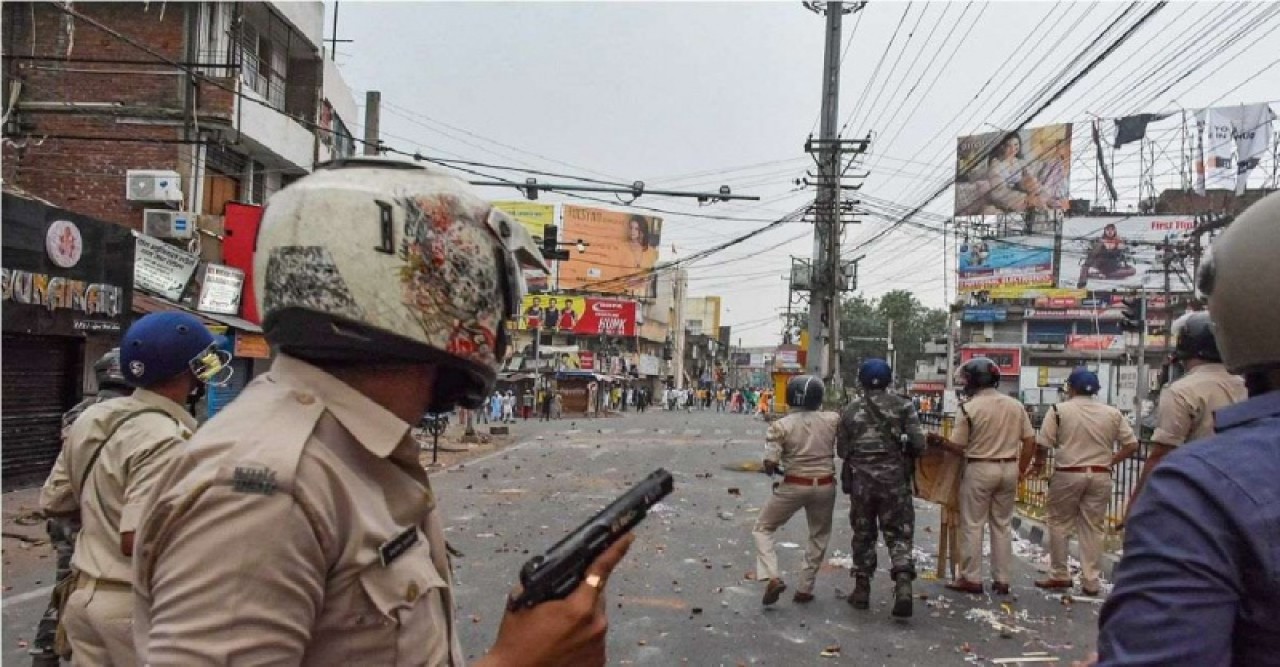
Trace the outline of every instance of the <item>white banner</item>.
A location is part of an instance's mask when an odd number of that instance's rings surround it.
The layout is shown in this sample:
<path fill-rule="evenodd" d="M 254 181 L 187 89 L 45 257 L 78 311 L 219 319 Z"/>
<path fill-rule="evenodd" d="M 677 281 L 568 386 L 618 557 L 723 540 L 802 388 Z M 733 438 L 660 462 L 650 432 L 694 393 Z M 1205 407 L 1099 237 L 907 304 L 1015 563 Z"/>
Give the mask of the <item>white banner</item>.
<path fill-rule="evenodd" d="M 240 310 L 241 296 L 245 275 L 241 269 L 217 264 L 206 264 L 196 310 L 212 313 L 238 315 Z"/>
<path fill-rule="evenodd" d="M 660 358 L 654 355 L 646 354 L 639 355 L 638 369 L 639 375 L 652 376 L 656 376 L 660 374 L 660 366 L 661 362 Z"/>
<path fill-rule="evenodd" d="M 171 301 L 180 299 L 199 262 L 198 256 L 154 238 L 135 232 L 136 248 L 134 270 L 134 288 L 157 294 Z"/>

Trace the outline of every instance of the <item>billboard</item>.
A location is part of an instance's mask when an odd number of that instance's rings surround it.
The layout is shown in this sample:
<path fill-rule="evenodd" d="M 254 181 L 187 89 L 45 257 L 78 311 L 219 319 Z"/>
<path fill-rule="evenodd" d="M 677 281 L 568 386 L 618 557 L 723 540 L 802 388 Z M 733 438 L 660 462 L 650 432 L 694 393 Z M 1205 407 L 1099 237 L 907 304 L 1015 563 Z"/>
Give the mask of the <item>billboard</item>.
<path fill-rule="evenodd" d="M 1021 349 L 1017 348 L 962 348 L 960 352 L 962 365 L 976 357 L 985 357 L 991 359 L 1000 369 L 1002 377 L 1015 376 L 1021 371 Z"/>
<path fill-rule="evenodd" d="M 525 201 L 494 201 L 493 206 L 506 213 L 517 221 L 540 243 L 543 236 L 545 226 L 555 224 L 555 204 L 542 204 Z"/>
<path fill-rule="evenodd" d="M 571 258 L 559 267 L 560 288 L 639 296 L 652 296 L 652 269 L 657 260 L 663 220 L 657 217 L 564 204 L 562 208 L 563 228 L 560 239 L 568 243 L 585 242 L 587 246 L 583 254 L 571 249 Z"/>
<path fill-rule="evenodd" d="M 957 175 L 955 183 L 955 215 L 994 215 L 1032 211 L 1064 210 L 1068 209 L 1071 154 L 1071 124 L 1059 124 L 1035 128 L 1027 128 L 1015 133 L 996 132 L 959 137 L 957 154 Z"/>
<path fill-rule="evenodd" d="M 555 204 L 542 204 L 525 201 L 494 201 L 493 206 L 509 215 L 522 225 L 534 239 L 537 243 L 541 244 L 545 226 L 555 225 Z M 539 270 L 524 269 L 523 273 L 528 290 L 540 292 L 547 291 L 551 288 L 548 276 Z"/>
<path fill-rule="evenodd" d="M 545 333 L 570 333 L 578 335 L 634 336 L 636 332 L 636 301 L 599 298 L 562 294 L 525 295 L 520 317 L 515 322 L 517 330 L 541 329 Z"/>
<path fill-rule="evenodd" d="M 1144 286 L 1163 289 L 1164 275 L 1157 244 L 1179 238 L 1195 228 L 1195 220 L 1190 216 L 1127 216 L 1123 217 L 1076 217 L 1063 219 L 1060 270 L 1057 281 L 1060 287 L 1104 291 L 1121 291 L 1135 289 Z M 1193 288 L 1190 268 L 1174 263 L 1170 279 L 1172 292 L 1189 292 Z"/>
<path fill-rule="evenodd" d="M 1053 238 L 1040 236 L 1027 236 L 998 239 L 979 239 L 962 242 L 958 248 L 958 286 L 961 291 L 979 291 L 999 288 L 1052 286 L 1054 282 L 1053 267 Z"/>

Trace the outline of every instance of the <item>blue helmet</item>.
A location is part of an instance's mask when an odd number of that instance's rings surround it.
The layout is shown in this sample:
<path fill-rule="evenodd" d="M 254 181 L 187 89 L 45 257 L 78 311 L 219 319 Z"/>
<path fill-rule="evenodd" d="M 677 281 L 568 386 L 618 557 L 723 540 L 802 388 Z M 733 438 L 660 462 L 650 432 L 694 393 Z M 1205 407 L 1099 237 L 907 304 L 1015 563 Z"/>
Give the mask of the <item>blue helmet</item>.
<path fill-rule="evenodd" d="M 1086 395 L 1095 395 L 1100 389 L 1100 382 L 1096 374 L 1085 367 L 1077 367 L 1070 374 L 1066 384 L 1078 393 Z"/>
<path fill-rule="evenodd" d="M 858 381 L 861 386 L 867 389 L 882 389 L 888 387 L 892 381 L 892 370 L 890 366 L 885 360 L 878 358 L 872 358 L 864 361 L 861 365 L 858 372 Z"/>
<path fill-rule="evenodd" d="M 119 361 L 121 372 L 128 383 L 136 387 L 149 387 L 189 370 L 201 382 L 221 384 L 230 378 L 229 354 L 219 349 L 218 340 L 196 316 L 182 312 L 163 312 L 149 314 L 136 321 L 126 332 L 120 344 Z"/>

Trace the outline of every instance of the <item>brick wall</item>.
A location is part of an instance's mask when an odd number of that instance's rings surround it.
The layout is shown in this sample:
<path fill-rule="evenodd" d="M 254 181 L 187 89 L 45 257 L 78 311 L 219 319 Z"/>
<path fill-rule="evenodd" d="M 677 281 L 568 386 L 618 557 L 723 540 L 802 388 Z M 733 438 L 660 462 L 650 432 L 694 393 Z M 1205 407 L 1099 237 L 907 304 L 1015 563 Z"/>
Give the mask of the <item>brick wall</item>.
<path fill-rule="evenodd" d="M 82 21 L 73 19 L 49 3 L 5 3 L 3 17 L 4 48 L 7 78 L 24 83 L 15 117 L 25 138 L 13 137 L 18 145 L 4 145 L 2 174 L 6 182 L 69 210 L 133 228 L 141 227 L 141 210 L 148 205 L 125 201 L 125 172 L 129 169 L 173 169 L 186 174 L 185 159 L 190 149 L 176 141 L 183 139 L 183 94 L 187 76 L 167 65 L 156 64 L 150 55 Z M 185 61 L 187 11 L 195 12 L 196 4 L 168 3 L 75 3 L 74 8 L 175 61 Z M 64 135 L 139 140 L 126 142 L 45 137 Z M 51 60 L 24 60 L 7 57 L 34 54 Z M 51 108 L 48 103 L 70 103 L 90 106 Z"/>

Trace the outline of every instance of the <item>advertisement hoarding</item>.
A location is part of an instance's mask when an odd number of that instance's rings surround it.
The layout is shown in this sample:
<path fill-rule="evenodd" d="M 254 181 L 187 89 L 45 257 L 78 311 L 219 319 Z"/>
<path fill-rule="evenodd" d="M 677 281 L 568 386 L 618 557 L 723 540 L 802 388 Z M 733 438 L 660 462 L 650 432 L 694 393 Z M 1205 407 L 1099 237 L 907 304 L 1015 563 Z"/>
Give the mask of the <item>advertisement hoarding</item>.
<path fill-rule="evenodd" d="M 540 295 L 528 295 L 524 299 L 520 317 L 515 322 L 517 330 L 540 328 L 545 332 L 569 333 L 587 335 L 633 336 L 636 332 L 636 301 L 588 297 L 553 293 Z"/>
<path fill-rule="evenodd" d="M 961 365 L 974 358 L 983 357 L 991 359 L 1000 369 L 1002 376 L 1015 376 L 1021 371 L 1021 350 L 1017 348 L 961 348 Z"/>
<path fill-rule="evenodd" d="M 1144 286 L 1163 289 L 1164 275 L 1157 245 L 1167 240 L 1180 238 L 1196 227 L 1195 219 L 1190 216 L 1127 216 L 1123 217 L 1076 217 L 1064 219 L 1062 225 L 1062 243 L 1058 283 L 1059 287 L 1094 290 L 1130 290 Z M 1177 263 L 1170 277 L 1173 292 L 1191 292 L 1190 272 L 1180 270 Z"/>
<path fill-rule="evenodd" d="M 982 239 L 962 242 L 958 249 L 958 286 L 961 291 L 978 291 L 1008 288 L 1050 287 L 1054 285 L 1053 264 L 1053 238 L 1040 236 L 1021 236 L 1002 239 Z"/>
<path fill-rule="evenodd" d="M 1068 209 L 1072 133 L 1070 123 L 1021 130 L 1016 133 L 997 132 L 959 137 L 957 154 L 957 176 L 955 184 L 955 215 L 994 215 L 1032 211 L 1064 210 Z"/>
<path fill-rule="evenodd" d="M 563 227 L 560 239 L 567 243 L 576 243 L 579 239 L 586 244 L 585 253 L 572 248 L 570 260 L 562 263 L 559 269 L 560 287 L 566 289 L 639 296 L 652 296 L 654 277 L 650 272 L 657 260 L 663 221 L 657 217 L 566 204 L 562 206 Z"/>

